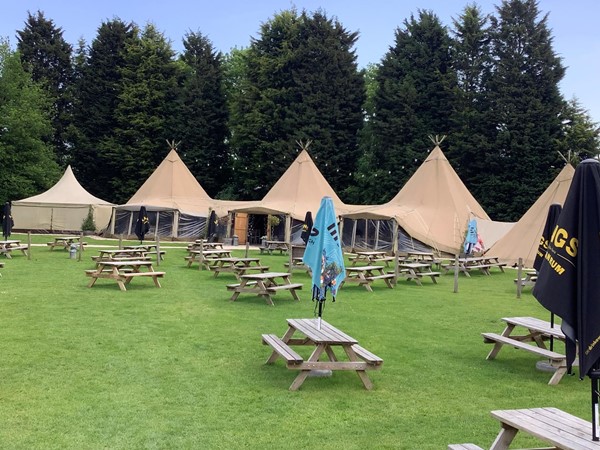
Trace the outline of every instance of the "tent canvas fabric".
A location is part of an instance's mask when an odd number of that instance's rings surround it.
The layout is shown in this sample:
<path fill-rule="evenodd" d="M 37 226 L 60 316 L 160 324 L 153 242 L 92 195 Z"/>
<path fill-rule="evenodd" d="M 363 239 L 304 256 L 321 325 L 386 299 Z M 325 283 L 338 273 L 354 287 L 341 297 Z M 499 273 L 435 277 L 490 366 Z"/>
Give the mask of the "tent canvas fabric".
<path fill-rule="evenodd" d="M 302 150 L 297 157 L 264 197 L 259 201 L 235 208 L 234 211 L 255 214 L 287 215 L 298 221 L 303 221 L 308 210 L 316 214 L 323 197 L 330 197 L 338 214 L 351 210 L 352 206 L 343 203 L 319 170 L 306 150 Z"/>
<path fill-rule="evenodd" d="M 146 206 L 155 235 L 162 236 L 183 237 L 200 236 L 205 233 L 206 221 L 211 209 L 220 217 L 226 216 L 230 209 L 255 202 L 228 201 L 212 199 L 206 192 L 182 160 L 175 149 L 171 149 L 161 163 L 129 200 L 126 204 L 116 206 L 110 233 L 132 234 L 132 224 L 135 224 L 135 217 L 141 206 Z"/>
<path fill-rule="evenodd" d="M 110 220 L 113 204 L 94 196 L 84 189 L 77 180 L 70 166 L 68 166 L 60 180 L 48 190 L 38 195 L 12 202 L 12 213 L 16 230 L 80 231 L 91 207 L 97 231 L 107 228 Z"/>
<path fill-rule="evenodd" d="M 564 204 L 575 170 L 572 165 L 567 164 L 548 187 L 514 226 L 501 238 L 493 245 L 487 249 L 486 254 L 498 257 L 500 261 L 513 265 L 518 263 L 519 258 L 522 258 L 524 267 L 532 268 L 549 209 L 551 204 Z"/>
<path fill-rule="evenodd" d="M 440 148 L 436 146 L 395 197 L 385 204 L 365 207 L 343 216 L 358 219 L 395 219 L 400 227 L 413 238 L 440 252 L 451 254 L 460 254 L 468 223 L 471 219 L 491 219 L 468 190 L 452 167 Z"/>

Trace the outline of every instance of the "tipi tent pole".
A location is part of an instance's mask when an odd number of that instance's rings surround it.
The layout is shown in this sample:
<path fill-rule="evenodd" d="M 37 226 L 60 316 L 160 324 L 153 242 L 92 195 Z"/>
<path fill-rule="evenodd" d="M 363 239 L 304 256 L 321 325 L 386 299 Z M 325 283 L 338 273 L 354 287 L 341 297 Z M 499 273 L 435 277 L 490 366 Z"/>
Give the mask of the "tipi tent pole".
<path fill-rule="evenodd" d="M 288 214 L 286 214 L 285 219 L 285 229 L 284 240 L 286 244 L 290 246 L 290 254 L 291 252 L 291 216 Z"/>
<path fill-rule="evenodd" d="M 159 223 L 160 213 L 158 210 L 156 213 L 156 218 L 155 229 L 154 236 L 156 240 L 158 237 Z"/>
<path fill-rule="evenodd" d="M 357 219 L 353 219 L 353 227 L 351 243 L 351 247 L 352 251 L 354 251 L 356 242 L 357 222 L 359 221 Z"/>
<path fill-rule="evenodd" d="M 134 212 L 132 211 L 130 211 L 130 215 L 128 227 L 127 234 L 127 236 L 129 236 L 133 233 L 131 231 L 132 229 L 132 225 Z"/>
<path fill-rule="evenodd" d="M 381 221 L 380 220 L 376 220 L 375 223 L 376 223 L 375 234 L 375 241 L 374 248 L 376 251 L 379 247 L 379 241 L 380 225 Z"/>
<path fill-rule="evenodd" d="M 113 235 L 114 235 L 116 215 L 116 208 L 113 207 L 112 210 L 111 222 L 110 227 L 110 234 Z"/>
<path fill-rule="evenodd" d="M 393 220 L 393 228 L 392 247 L 392 251 L 394 255 L 398 255 L 398 241 L 399 227 L 398 223 L 394 218 Z"/>
<path fill-rule="evenodd" d="M 178 237 L 178 232 L 179 224 L 180 214 L 179 210 L 176 210 L 174 214 L 172 232 L 172 236 L 170 237 Z"/>

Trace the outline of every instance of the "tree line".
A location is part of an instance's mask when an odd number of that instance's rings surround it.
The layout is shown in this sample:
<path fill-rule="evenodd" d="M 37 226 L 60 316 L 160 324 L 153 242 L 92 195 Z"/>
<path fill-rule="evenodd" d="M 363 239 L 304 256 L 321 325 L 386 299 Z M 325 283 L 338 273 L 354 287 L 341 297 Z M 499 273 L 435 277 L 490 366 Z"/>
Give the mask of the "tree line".
<path fill-rule="evenodd" d="M 354 47 L 359 35 L 322 11 L 283 10 L 266 21 L 247 47 L 220 53 L 200 31 L 185 34 L 182 53 L 176 55 L 168 39 L 151 24 L 141 26 L 117 18 L 102 22 L 91 44 L 82 40 L 74 47 L 63 39 L 63 30 L 41 12 L 29 13 L 13 51 L 7 38 L 0 42 L 0 198 L 15 200 L 39 193 L 51 186 L 69 163 L 83 186 L 95 196 L 117 203 L 126 203 L 168 153 L 167 139 L 177 141 L 179 155 L 210 196 L 215 198 L 252 200 L 261 199 L 299 153 L 299 143 L 311 142 L 309 153 L 333 188 L 346 203 L 379 204 L 391 199 L 425 159 L 433 146 L 430 136 L 446 136 L 441 149 L 470 191 L 494 220 L 517 220 L 544 190 L 564 165 L 563 157 L 576 161 L 600 153 L 600 129 L 577 99 L 565 99 L 558 88 L 566 70 L 554 49 L 547 19 L 534 0 L 503 0 L 492 15 L 484 15 L 477 5 L 467 5 L 447 27 L 432 10 L 420 10 L 403 21 L 382 60 L 359 69 Z"/>

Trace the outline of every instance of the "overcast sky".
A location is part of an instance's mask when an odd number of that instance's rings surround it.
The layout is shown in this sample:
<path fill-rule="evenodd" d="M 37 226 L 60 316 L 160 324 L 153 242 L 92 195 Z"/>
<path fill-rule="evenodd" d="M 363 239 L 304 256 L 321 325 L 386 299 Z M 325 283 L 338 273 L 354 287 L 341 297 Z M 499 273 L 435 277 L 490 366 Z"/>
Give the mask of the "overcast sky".
<path fill-rule="evenodd" d="M 0 0 L 0 36 L 10 38 L 11 44 L 16 45 L 15 31 L 23 29 L 28 10 L 34 13 L 39 9 L 59 27 L 63 29 L 65 39 L 75 46 L 80 37 L 90 43 L 102 21 L 116 17 L 142 25 L 151 22 L 171 40 L 175 50 L 180 52 L 182 38 L 187 31 L 200 32 L 211 40 L 215 48 L 225 53 L 236 47 L 248 47 L 251 37 L 257 37 L 261 23 L 268 21 L 276 12 L 293 7 L 312 11 L 321 8 L 330 16 L 335 16 L 349 31 L 358 31 L 360 36 L 356 48 L 359 65 L 364 66 L 369 63 L 378 63 L 394 41 L 394 32 L 412 13 L 416 14 L 419 8 L 433 10 L 444 24 L 450 26 L 453 18 L 457 18 L 469 0 L 373 0 L 305 0 L 291 1 L 233 0 L 229 1 L 179 0 L 77 0 Z M 554 48 L 568 70 L 560 86 L 566 99 L 577 97 L 596 122 L 600 122 L 600 90 L 596 84 L 600 74 L 600 35 L 597 22 L 600 17 L 600 0 L 539 0 L 539 7 L 543 14 L 549 13 L 549 23 L 554 39 Z M 493 13 L 499 1 L 478 1 L 484 13 Z"/>

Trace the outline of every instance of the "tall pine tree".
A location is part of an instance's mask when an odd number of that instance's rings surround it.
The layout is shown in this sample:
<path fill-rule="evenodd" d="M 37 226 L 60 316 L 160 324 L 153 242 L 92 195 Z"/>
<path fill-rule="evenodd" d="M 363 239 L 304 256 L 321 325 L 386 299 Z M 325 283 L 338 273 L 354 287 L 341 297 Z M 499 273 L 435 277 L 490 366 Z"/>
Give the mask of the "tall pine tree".
<path fill-rule="evenodd" d="M 113 176 L 110 182 L 115 202 L 124 203 L 129 199 L 166 156 L 169 150 L 166 140 L 173 139 L 170 127 L 176 105 L 178 68 L 171 45 L 153 24 L 147 24 L 139 37 L 129 40 L 126 47 L 124 64 L 120 71 L 122 84 L 115 113 L 117 125 L 114 131 L 114 139 L 110 138 L 104 141 L 106 157 Z"/>
<path fill-rule="evenodd" d="M 227 186 L 230 176 L 230 161 L 227 144 L 228 134 L 228 113 L 225 93 L 223 88 L 224 78 L 221 53 L 215 51 L 210 41 L 200 33 L 187 33 L 183 42 L 184 51 L 180 58 L 183 63 L 183 71 L 176 113 L 177 119 L 173 125 L 175 131 L 174 138 L 182 142 L 179 148 L 181 158 L 210 196 L 215 197 L 221 189 Z"/>
<path fill-rule="evenodd" d="M 72 47 L 64 40 L 62 28 L 57 28 L 52 20 L 46 18 L 42 12 L 38 11 L 35 15 L 29 13 L 23 30 L 17 31 L 18 48 L 25 68 L 31 72 L 34 81 L 41 83 L 52 103 L 51 118 L 53 129 L 50 142 L 54 148 L 57 160 L 63 167 L 71 162 L 70 145 L 68 138 L 68 129 L 71 122 L 71 112 L 72 99 L 68 94 L 73 75 L 73 71 L 71 63 Z"/>
<path fill-rule="evenodd" d="M 417 19 L 413 16 L 404 22 L 404 28 L 396 30 L 395 43 L 383 58 L 377 76 L 378 87 L 374 99 L 374 116 L 372 122 L 373 138 L 371 151 L 365 152 L 360 172 L 356 174 L 356 184 L 362 188 L 365 202 L 381 203 L 393 197 L 426 157 L 432 145 L 428 135 L 449 135 L 452 130 L 451 116 L 456 76 L 451 63 L 450 38 L 446 29 L 433 12 L 420 10 Z"/>
<path fill-rule="evenodd" d="M 76 133 L 73 164 L 79 180 L 88 190 L 101 198 L 113 199 L 111 181 L 114 176 L 109 158 L 112 153 L 114 144 L 113 136 L 119 125 L 115 113 L 120 101 L 120 96 L 123 89 L 122 74 L 125 63 L 127 45 L 134 37 L 132 24 L 123 22 L 119 19 L 114 19 L 101 24 L 87 54 L 82 55 L 76 70 L 74 118 Z"/>
<path fill-rule="evenodd" d="M 362 107 L 365 97 L 364 81 L 357 67 L 354 50 L 357 34 L 349 32 L 337 21 L 329 18 L 322 12 L 296 14 L 296 10 L 282 11 L 261 27 L 260 37 L 253 42 L 245 55 L 247 79 L 241 83 L 244 94 L 234 106 L 232 118 L 232 141 L 236 159 L 236 179 L 240 181 L 238 191 L 244 198 L 261 198 L 288 167 L 297 155 L 299 141 L 311 141 L 310 154 L 334 189 L 340 193 L 348 184 L 348 174 L 353 171 L 358 155 L 357 133 L 362 125 Z"/>
<path fill-rule="evenodd" d="M 457 74 L 457 84 L 452 116 L 454 132 L 449 140 L 448 158 L 466 186 L 477 199 L 486 193 L 481 192 L 481 181 L 487 176 L 486 163 L 486 156 L 490 151 L 491 130 L 495 129 L 489 113 L 488 84 L 492 68 L 492 58 L 490 54 L 490 33 L 488 25 L 489 17 L 483 15 L 479 7 L 475 5 L 468 5 L 457 20 L 453 20 L 454 29 L 453 50 L 453 65 Z"/>
<path fill-rule="evenodd" d="M 485 159 L 487 171 L 480 184 L 482 197 L 478 199 L 492 218 L 496 220 L 517 220 L 550 183 L 560 169 L 555 144 L 561 135 L 561 125 L 560 114 L 565 104 L 559 90 L 559 84 L 566 71 L 552 47 L 552 38 L 547 23 L 547 15 L 540 17 L 537 0 L 504 0 L 497 9 L 498 17 L 492 17 L 492 52 L 495 64 L 490 80 L 490 109 L 494 123 L 493 149 Z"/>

